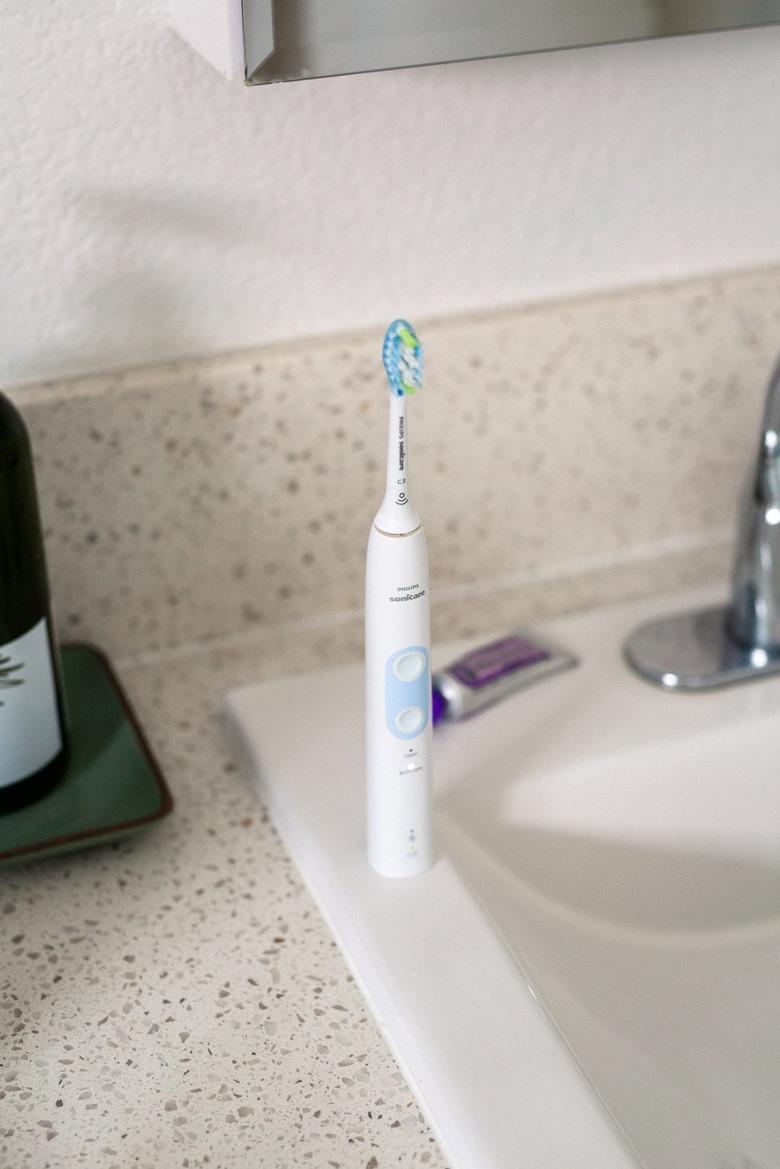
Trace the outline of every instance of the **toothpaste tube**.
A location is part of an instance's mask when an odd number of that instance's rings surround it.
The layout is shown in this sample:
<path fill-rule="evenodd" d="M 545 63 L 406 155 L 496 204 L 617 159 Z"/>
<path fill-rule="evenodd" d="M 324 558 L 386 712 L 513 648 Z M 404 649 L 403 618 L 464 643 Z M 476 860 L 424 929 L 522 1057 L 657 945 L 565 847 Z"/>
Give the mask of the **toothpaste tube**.
<path fill-rule="evenodd" d="M 524 632 L 515 632 L 471 651 L 432 677 L 432 719 L 434 723 L 464 718 L 494 703 L 524 686 L 577 664 L 576 657 L 544 640 Z"/>

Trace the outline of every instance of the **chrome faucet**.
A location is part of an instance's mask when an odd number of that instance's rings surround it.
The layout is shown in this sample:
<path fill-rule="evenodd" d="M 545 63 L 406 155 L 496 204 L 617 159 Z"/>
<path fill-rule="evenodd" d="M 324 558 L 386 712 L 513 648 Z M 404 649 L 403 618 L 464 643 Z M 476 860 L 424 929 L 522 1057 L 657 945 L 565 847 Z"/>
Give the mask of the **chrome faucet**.
<path fill-rule="evenodd" d="M 769 381 L 757 461 L 749 476 L 741 503 L 732 578 L 732 593 L 730 605 L 654 620 L 637 629 L 626 645 L 627 660 L 644 677 L 669 689 L 694 690 L 708 688 L 780 671 L 780 359 Z"/>
<path fill-rule="evenodd" d="M 762 425 L 761 441 L 756 466 L 746 485 L 740 515 L 734 565 L 732 605 L 728 623 L 728 632 L 740 644 L 749 648 L 759 647 L 767 651 L 780 651 L 780 361 L 777 362 L 770 380 Z"/>

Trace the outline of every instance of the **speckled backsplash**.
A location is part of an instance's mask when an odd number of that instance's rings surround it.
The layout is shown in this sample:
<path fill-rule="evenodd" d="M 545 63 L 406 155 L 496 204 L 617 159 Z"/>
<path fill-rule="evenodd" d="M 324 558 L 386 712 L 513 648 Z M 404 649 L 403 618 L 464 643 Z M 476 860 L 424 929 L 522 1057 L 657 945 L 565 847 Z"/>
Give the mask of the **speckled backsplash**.
<path fill-rule="evenodd" d="M 670 286 L 506 311 L 476 318 L 416 323 L 426 350 L 426 383 L 410 410 L 412 488 L 429 537 L 435 636 L 477 631 L 554 612 L 726 577 L 738 491 L 753 451 L 766 381 L 780 343 L 780 268 Z M 341 624 L 355 647 L 356 617 L 362 605 L 365 540 L 383 489 L 387 400 L 377 332 L 306 342 L 8 391 L 24 411 L 33 439 L 56 612 L 62 636 L 91 639 L 118 656 L 212 638 L 235 638 L 310 619 L 300 638 Z"/>

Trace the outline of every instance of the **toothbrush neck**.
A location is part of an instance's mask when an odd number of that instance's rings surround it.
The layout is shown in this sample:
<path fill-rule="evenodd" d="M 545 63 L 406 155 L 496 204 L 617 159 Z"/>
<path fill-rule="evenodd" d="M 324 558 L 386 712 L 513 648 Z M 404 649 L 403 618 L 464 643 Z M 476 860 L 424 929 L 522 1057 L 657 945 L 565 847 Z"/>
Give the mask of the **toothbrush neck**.
<path fill-rule="evenodd" d="M 389 417 L 387 471 L 385 496 L 375 521 L 376 527 L 391 534 L 407 534 L 419 527 L 421 520 L 410 500 L 406 398 L 391 395 Z"/>
<path fill-rule="evenodd" d="M 408 498 L 408 452 L 406 398 L 392 395 L 389 415 L 387 465 L 386 496 L 395 499 Z"/>

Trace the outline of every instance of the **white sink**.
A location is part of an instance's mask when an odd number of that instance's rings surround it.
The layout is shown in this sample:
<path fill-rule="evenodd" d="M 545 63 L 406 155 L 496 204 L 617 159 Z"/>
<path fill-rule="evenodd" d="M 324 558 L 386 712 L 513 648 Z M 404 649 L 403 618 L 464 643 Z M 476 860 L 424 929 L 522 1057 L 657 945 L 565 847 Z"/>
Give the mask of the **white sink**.
<path fill-rule="evenodd" d="M 395 883 L 376 876 L 363 860 L 362 672 L 354 666 L 247 688 L 228 698 L 279 827 L 454 1167 L 479 1169 L 775 1169 L 780 1165 L 780 677 L 704 694 L 668 693 L 638 680 L 622 661 L 621 644 L 637 623 L 676 606 L 666 603 L 619 608 L 547 623 L 543 630 L 582 660 L 579 668 L 546 680 L 470 720 L 436 729 L 437 861 L 431 873 Z M 444 647 L 434 664 L 444 664 L 461 646 Z"/>

